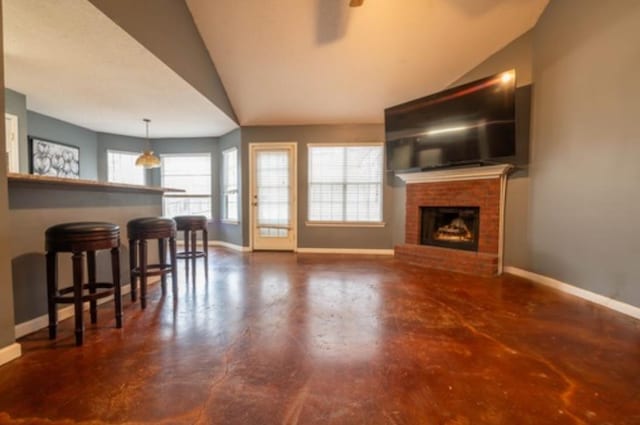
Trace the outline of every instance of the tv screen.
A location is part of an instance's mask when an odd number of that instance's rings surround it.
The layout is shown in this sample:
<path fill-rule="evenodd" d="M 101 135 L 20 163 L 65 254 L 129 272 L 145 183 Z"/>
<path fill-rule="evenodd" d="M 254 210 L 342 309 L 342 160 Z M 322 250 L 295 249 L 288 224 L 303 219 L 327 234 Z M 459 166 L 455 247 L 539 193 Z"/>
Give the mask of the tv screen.
<path fill-rule="evenodd" d="M 515 72 L 511 70 L 386 109 L 385 118 L 387 169 L 395 171 L 414 171 L 440 167 L 475 163 L 498 162 L 501 157 L 515 156 Z"/>

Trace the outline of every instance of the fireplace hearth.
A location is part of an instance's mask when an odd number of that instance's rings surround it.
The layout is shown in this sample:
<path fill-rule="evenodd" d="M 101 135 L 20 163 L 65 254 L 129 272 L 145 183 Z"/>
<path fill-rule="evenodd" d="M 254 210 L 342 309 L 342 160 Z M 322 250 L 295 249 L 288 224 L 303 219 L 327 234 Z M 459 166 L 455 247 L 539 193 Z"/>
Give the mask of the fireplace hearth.
<path fill-rule="evenodd" d="M 474 207 L 464 206 L 462 207 L 421 207 L 421 244 L 472 251 L 478 251 L 479 222 L 480 212 L 479 207 Z"/>

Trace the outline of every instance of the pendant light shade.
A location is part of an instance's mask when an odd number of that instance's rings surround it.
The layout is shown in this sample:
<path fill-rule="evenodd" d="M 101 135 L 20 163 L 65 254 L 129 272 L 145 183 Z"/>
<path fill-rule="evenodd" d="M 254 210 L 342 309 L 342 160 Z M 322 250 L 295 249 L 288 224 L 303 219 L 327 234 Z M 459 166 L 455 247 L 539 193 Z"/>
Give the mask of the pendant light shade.
<path fill-rule="evenodd" d="M 147 169 L 155 168 L 160 167 L 161 163 L 160 159 L 155 155 L 151 149 L 151 146 L 149 138 L 149 126 L 150 120 L 145 118 L 144 120 L 146 127 L 146 149 L 136 160 L 135 165 L 143 167 Z"/>
<path fill-rule="evenodd" d="M 160 159 L 154 155 L 153 151 L 148 150 L 143 152 L 136 160 L 135 165 L 143 167 L 147 169 L 153 168 L 157 168 L 161 166 Z"/>

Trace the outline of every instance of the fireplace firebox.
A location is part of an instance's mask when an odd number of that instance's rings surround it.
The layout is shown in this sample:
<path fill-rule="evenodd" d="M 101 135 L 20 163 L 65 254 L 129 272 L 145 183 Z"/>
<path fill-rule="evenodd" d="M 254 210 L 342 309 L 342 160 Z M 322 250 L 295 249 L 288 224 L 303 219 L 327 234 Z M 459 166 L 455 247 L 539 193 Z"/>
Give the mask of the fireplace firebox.
<path fill-rule="evenodd" d="M 474 207 L 465 206 L 461 207 L 421 207 L 421 244 L 471 251 L 478 251 L 479 219 L 479 207 Z"/>

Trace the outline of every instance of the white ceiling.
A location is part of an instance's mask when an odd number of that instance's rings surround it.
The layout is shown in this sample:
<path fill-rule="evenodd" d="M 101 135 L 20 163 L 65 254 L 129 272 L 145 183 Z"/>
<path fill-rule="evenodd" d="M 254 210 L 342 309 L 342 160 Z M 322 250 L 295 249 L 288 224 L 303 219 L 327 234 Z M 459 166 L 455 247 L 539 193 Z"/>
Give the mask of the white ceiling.
<path fill-rule="evenodd" d="M 190 11 L 217 68 L 241 124 L 256 125 L 346 123 L 382 123 L 384 108 L 440 90 L 533 26 L 549 0 L 365 0 L 363 7 L 349 9 L 347 0 L 187 0 Z M 29 109 L 97 131 L 136 136 L 144 136 L 143 117 L 152 118 L 151 137 L 189 137 L 222 135 L 238 126 L 225 114 L 90 3 L 84 0 L 3 0 L 5 85 L 26 95 Z"/>
<path fill-rule="evenodd" d="M 214 105 L 86 0 L 3 0 L 3 15 L 5 66 L 5 86 L 26 95 L 28 109 L 97 131 L 134 136 L 144 136 L 143 118 L 151 118 L 151 137 L 180 137 L 219 136 L 238 126 Z"/>
<path fill-rule="evenodd" d="M 186 0 L 191 12 L 224 84 L 241 124 L 382 123 L 384 108 L 432 93 L 442 89 L 533 26 L 549 0 L 365 0 L 363 7 L 349 9 L 347 0 Z"/>

